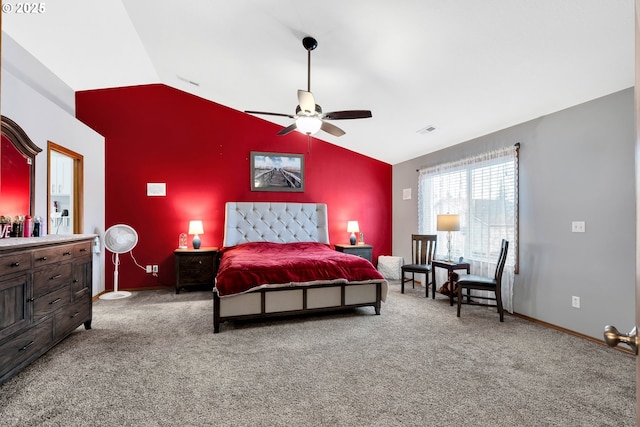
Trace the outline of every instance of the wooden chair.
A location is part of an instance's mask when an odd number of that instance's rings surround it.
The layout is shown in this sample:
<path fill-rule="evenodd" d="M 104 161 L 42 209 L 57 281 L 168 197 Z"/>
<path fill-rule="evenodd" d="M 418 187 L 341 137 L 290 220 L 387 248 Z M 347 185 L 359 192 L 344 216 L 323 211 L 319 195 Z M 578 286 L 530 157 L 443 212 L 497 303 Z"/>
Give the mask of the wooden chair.
<path fill-rule="evenodd" d="M 463 297 L 462 290 L 466 288 L 466 304 L 475 305 L 486 305 L 472 300 L 478 299 L 496 301 L 498 313 L 500 318 L 500 322 L 504 322 L 504 312 L 501 295 L 501 281 L 507 255 L 508 247 L 508 241 L 503 238 L 494 277 L 492 278 L 474 275 L 462 275 L 456 283 L 457 291 L 457 317 L 460 317 L 461 306 Z M 470 295 L 469 290 L 477 290 L 493 292 L 496 297 Z"/>
<path fill-rule="evenodd" d="M 428 297 L 429 277 L 431 274 L 432 292 L 433 298 L 435 298 L 435 280 L 432 269 L 431 262 L 436 251 L 437 235 L 426 235 L 412 234 L 412 253 L 411 264 L 406 264 L 401 267 L 401 293 L 404 293 L 404 284 L 408 281 L 412 281 L 412 285 L 415 289 L 415 274 L 425 274 L 426 281 L 425 286 L 425 296 Z M 412 277 L 409 279 L 405 279 L 405 273 L 411 273 Z"/>

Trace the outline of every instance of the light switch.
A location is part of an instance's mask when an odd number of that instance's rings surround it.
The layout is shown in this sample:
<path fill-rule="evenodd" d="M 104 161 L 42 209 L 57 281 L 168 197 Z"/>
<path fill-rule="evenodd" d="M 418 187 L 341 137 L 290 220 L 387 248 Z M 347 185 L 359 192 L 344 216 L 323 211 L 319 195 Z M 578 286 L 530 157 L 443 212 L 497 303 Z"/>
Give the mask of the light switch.
<path fill-rule="evenodd" d="M 572 232 L 580 232 L 584 233 L 585 231 L 585 222 L 583 221 L 573 221 L 572 224 Z"/>

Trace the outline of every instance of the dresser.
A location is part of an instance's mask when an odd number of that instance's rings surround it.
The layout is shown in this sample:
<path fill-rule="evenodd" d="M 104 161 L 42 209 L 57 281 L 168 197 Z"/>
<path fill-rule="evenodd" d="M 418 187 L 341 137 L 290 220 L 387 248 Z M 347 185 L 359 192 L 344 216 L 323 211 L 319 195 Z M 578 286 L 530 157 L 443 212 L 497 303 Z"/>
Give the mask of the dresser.
<path fill-rule="evenodd" d="M 373 245 L 361 245 L 339 244 L 335 244 L 334 246 L 337 251 L 346 253 L 358 256 L 366 259 L 370 262 L 372 262 L 372 257 Z"/>
<path fill-rule="evenodd" d="M 184 248 L 174 250 L 176 278 L 176 295 L 184 288 L 196 288 L 209 290 L 213 289 L 217 268 L 218 247 L 203 247 L 199 249 Z"/>
<path fill-rule="evenodd" d="M 65 338 L 79 326 L 84 324 L 85 329 L 91 329 L 92 309 L 92 243 L 95 235 L 77 235 L 0 239 L 0 385 L 6 381 Z"/>

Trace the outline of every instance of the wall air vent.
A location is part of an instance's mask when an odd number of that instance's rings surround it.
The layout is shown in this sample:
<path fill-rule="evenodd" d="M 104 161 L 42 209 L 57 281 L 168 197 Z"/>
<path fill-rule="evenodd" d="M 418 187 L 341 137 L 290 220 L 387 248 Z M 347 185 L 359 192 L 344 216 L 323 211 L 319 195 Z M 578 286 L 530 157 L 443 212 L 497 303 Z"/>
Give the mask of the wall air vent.
<path fill-rule="evenodd" d="M 422 135 L 427 134 L 437 129 L 434 126 L 430 125 L 416 131 L 417 133 L 422 134 Z"/>
<path fill-rule="evenodd" d="M 176 76 L 178 79 L 188 83 L 192 85 L 197 86 L 199 87 L 200 85 L 199 83 L 188 79 L 179 75 L 176 75 Z"/>

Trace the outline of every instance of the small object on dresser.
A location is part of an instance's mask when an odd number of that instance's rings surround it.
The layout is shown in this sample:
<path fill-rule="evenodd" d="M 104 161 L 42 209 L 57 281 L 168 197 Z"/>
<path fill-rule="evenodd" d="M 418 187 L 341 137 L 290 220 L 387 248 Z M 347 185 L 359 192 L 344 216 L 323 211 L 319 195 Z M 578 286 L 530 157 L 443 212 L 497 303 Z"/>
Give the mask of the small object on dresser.
<path fill-rule="evenodd" d="M 33 231 L 32 236 L 34 237 L 38 237 L 40 236 L 41 218 L 42 217 L 36 216 L 34 219 L 33 227 Z"/>
<path fill-rule="evenodd" d="M 202 220 L 191 220 L 189 224 L 189 229 L 188 234 L 194 235 L 192 243 L 194 249 L 200 249 L 201 244 L 201 240 L 198 234 L 204 234 L 203 224 Z"/>
<path fill-rule="evenodd" d="M 179 244 L 178 248 L 181 249 L 185 249 L 188 247 L 187 244 L 187 234 L 185 233 L 181 233 L 179 236 Z"/>
<path fill-rule="evenodd" d="M 358 245 L 363 245 L 365 244 L 364 237 L 364 233 L 362 232 L 360 232 L 359 235 Z"/>
<path fill-rule="evenodd" d="M 355 233 L 359 233 L 359 228 L 358 221 L 348 221 L 347 230 L 347 232 L 351 233 L 350 236 L 350 244 L 352 245 L 356 245 L 357 238 L 356 237 Z"/>

